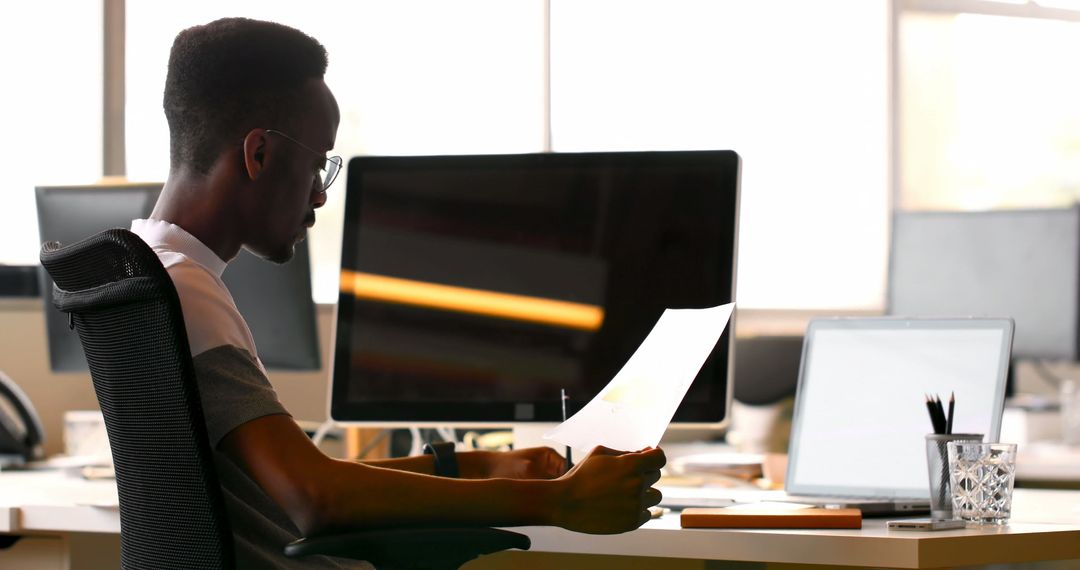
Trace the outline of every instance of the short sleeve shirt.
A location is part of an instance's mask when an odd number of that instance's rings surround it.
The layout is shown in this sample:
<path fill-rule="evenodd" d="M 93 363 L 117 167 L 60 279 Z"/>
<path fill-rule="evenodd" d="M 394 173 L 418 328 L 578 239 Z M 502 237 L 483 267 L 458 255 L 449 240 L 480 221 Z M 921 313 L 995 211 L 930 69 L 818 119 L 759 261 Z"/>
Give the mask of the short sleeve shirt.
<path fill-rule="evenodd" d="M 171 278 L 180 300 L 208 434 L 234 537 L 238 568 L 343 568 L 342 562 L 328 557 L 284 558 L 283 547 L 301 535 L 287 515 L 259 486 L 217 449 L 220 442 L 232 430 L 249 421 L 270 415 L 288 413 L 279 401 L 259 359 L 251 333 L 221 278 L 227 264 L 203 243 L 180 227 L 162 220 L 145 219 L 132 221 L 131 230 L 155 251 Z"/>

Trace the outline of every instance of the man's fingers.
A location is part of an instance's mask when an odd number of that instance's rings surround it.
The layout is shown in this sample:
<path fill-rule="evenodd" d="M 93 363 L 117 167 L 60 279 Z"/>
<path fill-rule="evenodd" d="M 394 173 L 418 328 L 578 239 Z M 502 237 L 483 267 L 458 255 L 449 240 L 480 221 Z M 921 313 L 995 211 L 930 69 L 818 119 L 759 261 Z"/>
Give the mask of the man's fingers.
<path fill-rule="evenodd" d="M 666 464 L 666 456 L 662 449 L 654 449 L 647 451 L 638 453 L 637 456 L 640 460 L 639 467 L 644 471 L 658 470 Z"/>
<path fill-rule="evenodd" d="M 647 488 L 652 486 L 660 480 L 661 476 L 661 472 L 658 470 L 643 472 L 643 486 Z"/>
<path fill-rule="evenodd" d="M 593 448 L 589 455 L 600 455 L 617 456 L 624 455 L 626 452 L 615 450 L 601 445 Z"/>
<path fill-rule="evenodd" d="M 651 507 L 656 505 L 660 503 L 662 499 L 662 494 L 659 490 L 650 487 L 645 491 L 644 496 L 644 507 Z"/>
<path fill-rule="evenodd" d="M 543 469 L 542 477 L 557 477 L 567 472 L 565 459 L 557 452 L 553 449 L 549 448 L 543 448 L 547 450 L 543 454 L 540 464 Z"/>

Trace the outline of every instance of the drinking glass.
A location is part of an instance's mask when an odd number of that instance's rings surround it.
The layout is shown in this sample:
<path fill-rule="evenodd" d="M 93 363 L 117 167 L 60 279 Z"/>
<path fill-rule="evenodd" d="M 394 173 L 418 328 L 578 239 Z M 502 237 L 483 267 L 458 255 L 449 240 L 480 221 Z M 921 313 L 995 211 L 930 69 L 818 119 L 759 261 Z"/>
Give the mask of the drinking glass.
<path fill-rule="evenodd" d="M 1011 512 L 1011 502 L 1015 476 L 1016 454 L 1016 444 L 961 441 L 950 441 L 947 445 L 954 516 L 971 523 L 979 524 L 1002 525 L 1008 522 Z"/>

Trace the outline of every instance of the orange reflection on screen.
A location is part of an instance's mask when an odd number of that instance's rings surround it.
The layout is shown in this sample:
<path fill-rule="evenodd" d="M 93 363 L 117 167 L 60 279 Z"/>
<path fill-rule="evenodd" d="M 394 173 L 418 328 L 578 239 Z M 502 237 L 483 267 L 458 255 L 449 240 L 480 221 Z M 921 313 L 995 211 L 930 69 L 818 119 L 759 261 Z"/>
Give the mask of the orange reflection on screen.
<path fill-rule="evenodd" d="M 361 272 L 342 270 L 340 278 L 340 290 L 364 300 L 408 305 L 522 321 L 587 331 L 597 331 L 605 319 L 603 309 L 595 305 L 432 283 Z"/>

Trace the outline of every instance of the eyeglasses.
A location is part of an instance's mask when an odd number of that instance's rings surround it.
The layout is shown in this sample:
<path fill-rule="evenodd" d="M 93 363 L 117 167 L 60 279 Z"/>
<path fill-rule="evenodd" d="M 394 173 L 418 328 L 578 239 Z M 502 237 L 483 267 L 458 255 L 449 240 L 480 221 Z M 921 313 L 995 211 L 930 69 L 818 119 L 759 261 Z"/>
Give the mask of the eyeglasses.
<path fill-rule="evenodd" d="M 343 163 L 342 158 L 338 156 L 325 157 L 325 154 L 311 148 L 283 132 L 271 129 L 266 129 L 266 133 L 272 133 L 280 136 L 288 140 L 306 150 L 318 156 L 323 157 L 325 161 L 321 169 L 320 181 L 322 185 L 321 191 L 325 192 L 333 182 L 340 171 Z"/>

